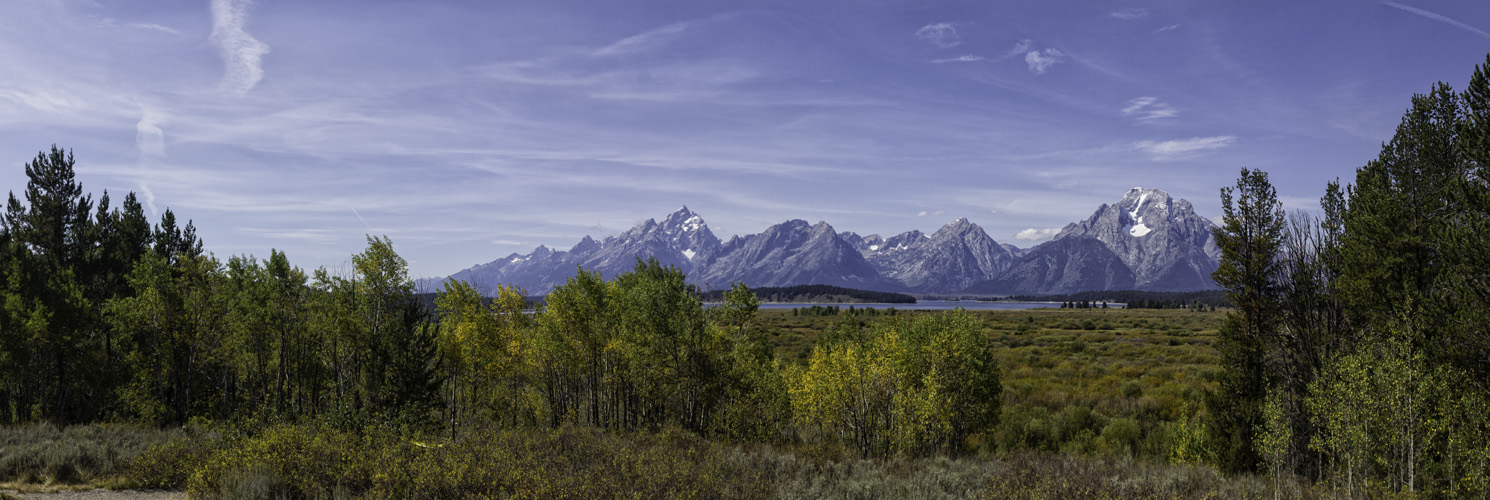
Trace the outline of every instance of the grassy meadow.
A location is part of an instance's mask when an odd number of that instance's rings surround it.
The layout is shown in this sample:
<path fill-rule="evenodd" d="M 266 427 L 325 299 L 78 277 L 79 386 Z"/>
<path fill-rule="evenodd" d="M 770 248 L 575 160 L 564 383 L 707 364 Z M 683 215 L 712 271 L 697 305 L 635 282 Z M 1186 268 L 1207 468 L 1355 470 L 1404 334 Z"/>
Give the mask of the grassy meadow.
<path fill-rule="evenodd" d="M 1217 365 L 1212 343 L 1225 312 L 1110 309 L 972 311 L 995 346 L 1004 386 L 1002 415 L 994 430 L 971 436 L 970 454 L 916 458 L 864 459 L 844 450 L 792 439 L 770 445 L 702 438 L 681 430 L 617 433 L 570 426 L 539 432 L 521 429 L 465 429 L 458 435 L 410 435 L 384 429 L 350 432 L 315 423 L 216 422 L 163 431 L 141 427 L 94 425 L 59 429 L 45 424 L 11 427 L 0 432 L 0 480 L 20 488 L 61 485 L 185 489 L 197 498 L 619 498 L 639 495 L 650 498 L 1190 498 L 1263 496 L 1272 492 L 1265 480 L 1250 476 L 1226 478 L 1203 466 L 1171 465 L 1175 424 L 1200 405 L 1200 397 Z M 847 323 L 894 321 L 943 312 L 899 310 L 893 317 L 881 312 L 810 316 L 779 309 L 760 311 L 753 321 L 783 363 L 805 363 L 820 336 Z"/>
<path fill-rule="evenodd" d="M 1179 309 L 1055 309 L 1004 311 L 968 311 L 982 321 L 984 333 L 996 342 L 1004 389 L 1002 420 L 993 436 L 984 435 L 981 451 L 1006 453 L 1024 450 L 1126 455 L 1166 460 L 1172 448 L 1174 422 L 1200 411 L 1204 391 L 1215 384 L 1208 379 L 1220 369 L 1213 344 L 1226 310 L 1203 312 Z M 868 323 L 886 318 L 883 311 L 850 315 L 845 307 L 838 315 L 794 315 L 791 309 L 761 310 L 756 317 L 780 360 L 804 363 L 820 335 L 844 321 Z M 938 314 L 942 312 L 897 310 L 894 317 Z"/>

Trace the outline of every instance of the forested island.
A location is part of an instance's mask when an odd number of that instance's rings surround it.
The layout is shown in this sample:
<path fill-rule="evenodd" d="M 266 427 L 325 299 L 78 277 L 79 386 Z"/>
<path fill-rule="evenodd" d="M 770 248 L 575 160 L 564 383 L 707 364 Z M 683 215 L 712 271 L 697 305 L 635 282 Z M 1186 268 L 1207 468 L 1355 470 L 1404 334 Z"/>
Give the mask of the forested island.
<path fill-rule="evenodd" d="M 347 273 L 299 269 L 282 252 L 220 259 L 170 209 L 152 223 L 132 192 L 116 208 L 108 192 L 94 198 L 75 177 L 75 159 L 56 145 L 26 163 L 27 189 L 11 194 L 0 231 L 0 478 L 10 482 L 185 489 L 194 497 L 393 498 L 786 498 L 842 495 L 1013 498 L 1213 498 L 1218 497 L 1483 498 L 1490 490 L 1490 158 L 1490 62 L 1488 57 L 1462 93 L 1441 84 L 1413 101 L 1391 141 L 1348 182 L 1324 185 L 1321 214 L 1285 213 L 1266 172 L 1243 168 L 1234 186 L 1221 189 L 1223 225 L 1214 233 L 1223 257 L 1213 279 L 1225 289 L 1226 311 L 1094 310 L 790 316 L 757 309 L 762 299 L 840 292 L 809 287 L 755 292 L 740 284 L 719 293 L 714 307 L 680 270 L 648 260 L 612 280 L 581 269 L 534 310 L 520 291 L 501 285 L 487 298 L 463 282 L 447 282 L 428 308 L 389 238 L 370 235 Z"/>

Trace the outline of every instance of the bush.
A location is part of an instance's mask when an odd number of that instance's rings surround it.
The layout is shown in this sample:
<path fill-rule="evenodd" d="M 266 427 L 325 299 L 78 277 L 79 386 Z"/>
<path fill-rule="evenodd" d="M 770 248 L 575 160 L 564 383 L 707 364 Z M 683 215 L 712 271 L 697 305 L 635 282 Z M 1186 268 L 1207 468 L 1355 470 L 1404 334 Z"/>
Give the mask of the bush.
<path fill-rule="evenodd" d="M 1113 450 L 1129 454 L 1139 452 L 1138 444 L 1141 437 L 1141 430 L 1135 419 L 1126 417 L 1113 420 L 1102 430 L 1102 437 Z"/>
<path fill-rule="evenodd" d="M 426 442 L 375 430 L 357 434 L 314 425 L 272 427 L 217 454 L 192 476 L 188 490 L 194 498 L 219 499 L 255 497 L 330 498 L 353 496 L 373 498 L 441 498 L 510 497 L 572 499 L 619 498 L 765 498 L 769 484 L 756 481 L 760 476 L 725 460 L 722 446 L 676 429 L 656 434 L 614 435 L 594 428 L 566 427 L 550 431 L 515 429 L 476 432 L 449 443 Z"/>
<path fill-rule="evenodd" d="M 1142 386 L 1136 381 L 1130 380 L 1124 382 L 1121 386 L 1121 392 L 1124 397 L 1130 399 L 1136 398 L 1142 395 Z"/>

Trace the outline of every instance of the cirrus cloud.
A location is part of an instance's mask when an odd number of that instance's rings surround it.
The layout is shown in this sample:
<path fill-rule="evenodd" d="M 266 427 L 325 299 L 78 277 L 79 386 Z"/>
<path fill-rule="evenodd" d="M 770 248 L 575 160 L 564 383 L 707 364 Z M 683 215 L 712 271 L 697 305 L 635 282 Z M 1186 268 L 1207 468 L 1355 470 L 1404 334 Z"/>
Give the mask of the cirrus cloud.
<path fill-rule="evenodd" d="M 982 56 L 967 54 L 958 57 L 938 59 L 932 60 L 931 63 L 937 64 L 951 62 L 974 62 L 986 59 Z"/>
<path fill-rule="evenodd" d="M 1064 62 L 1066 55 L 1058 49 L 1052 48 L 1047 48 L 1042 50 L 1033 50 L 1026 53 L 1025 60 L 1029 68 L 1029 71 L 1035 74 L 1042 74 L 1055 65 Z"/>
<path fill-rule="evenodd" d="M 1181 160 L 1197 157 L 1208 151 L 1226 147 L 1235 142 L 1236 136 L 1226 136 L 1202 137 L 1164 141 L 1139 141 L 1134 143 L 1135 149 L 1150 154 L 1155 161 L 1165 162 Z"/>
<path fill-rule="evenodd" d="M 917 38 L 927 41 L 941 48 L 948 48 L 961 44 L 960 37 L 954 25 L 944 22 L 939 22 L 926 25 L 919 29 L 915 34 Z"/>
<path fill-rule="evenodd" d="M 1161 101 L 1154 97 L 1145 96 L 1132 99 L 1128 101 L 1127 105 L 1121 112 L 1126 115 L 1134 115 L 1140 121 L 1149 121 L 1167 118 L 1171 118 L 1178 115 L 1178 110 L 1166 103 Z"/>

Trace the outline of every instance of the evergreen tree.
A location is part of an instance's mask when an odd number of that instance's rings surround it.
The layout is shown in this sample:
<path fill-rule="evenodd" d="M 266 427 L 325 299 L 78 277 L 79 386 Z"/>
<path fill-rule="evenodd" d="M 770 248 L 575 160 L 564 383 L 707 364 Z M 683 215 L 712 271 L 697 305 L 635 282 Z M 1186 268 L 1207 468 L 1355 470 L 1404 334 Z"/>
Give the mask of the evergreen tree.
<path fill-rule="evenodd" d="M 97 413 L 100 399 L 87 397 L 89 373 L 103 364 L 90 359 L 90 346 L 96 339 L 97 312 L 89 303 L 85 278 L 89 256 L 95 245 L 92 214 L 93 200 L 75 179 L 73 155 L 54 146 L 24 166 L 27 177 L 24 206 L 11 192 L 3 222 L 13 247 L 7 255 L 13 260 L 7 270 L 9 289 L 6 307 L 15 327 L 4 334 L 15 337 L 6 343 L 26 352 L 14 357 L 25 364 L 17 367 L 24 375 L 19 390 L 30 403 L 40 403 L 44 417 L 63 423 L 87 420 Z"/>
<path fill-rule="evenodd" d="M 1219 388 L 1208 396 L 1209 413 L 1215 421 L 1208 427 L 1219 464 L 1226 471 L 1255 471 L 1259 464 L 1259 457 L 1253 445 L 1254 431 L 1261 423 L 1261 405 L 1269 384 L 1264 356 L 1275 337 L 1278 314 L 1278 257 L 1283 241 L 1285 215 L 1265 172 L 1243 168 L 1235 188 L 1222 188 L 1223 225 L 1215 230 L 1216 242 L 1222 253 L 1218 269 L 1211 275 L 1217 284 L 1226 289 L 1228 299 L 1237 309 L 1226 317 L 1216 346 L 1220 352 L 1222 371 L 1218 378 Z"/>

